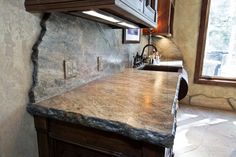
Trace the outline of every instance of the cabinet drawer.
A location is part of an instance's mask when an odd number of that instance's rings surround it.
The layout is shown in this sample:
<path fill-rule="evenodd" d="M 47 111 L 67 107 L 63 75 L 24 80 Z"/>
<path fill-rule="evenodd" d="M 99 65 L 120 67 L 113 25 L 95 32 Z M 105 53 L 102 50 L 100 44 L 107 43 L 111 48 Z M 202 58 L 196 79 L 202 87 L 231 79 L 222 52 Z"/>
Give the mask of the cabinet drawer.
<path fill-rule="evenodd" d="M 132 140 L 127 140 L 127 138 L 123 137 L 123 136 L 112 133 L 105 132 L 95 129 L 89 128 L 79 125 L 72 124 L 54 120 L 50 120 L 49 123 L 49 134 L 52 139 L 65 142 L 66 143 L 74 144 L 89 149 L 94 148 L 92 149 L 110 152 L 112 154 L 122 154 L 122 156 L 124 156 L 128 155 L 131 157 L 141 157 L 142 155 L 142 144 Z"/>
<path fill-rule="evenodd" d="M 114 155 L 108 153 L 110 152 L 103 151 L 101 150 L 97 150 L 92 148 L 88 148 L 81 146 L 76 145 L 67 143 L 61 141 L 55 140 L 52 141 L 53 145 L 54 151 L 54 156 L 57 157 L 120 157 L 123 156 L 118 154 Z"/>

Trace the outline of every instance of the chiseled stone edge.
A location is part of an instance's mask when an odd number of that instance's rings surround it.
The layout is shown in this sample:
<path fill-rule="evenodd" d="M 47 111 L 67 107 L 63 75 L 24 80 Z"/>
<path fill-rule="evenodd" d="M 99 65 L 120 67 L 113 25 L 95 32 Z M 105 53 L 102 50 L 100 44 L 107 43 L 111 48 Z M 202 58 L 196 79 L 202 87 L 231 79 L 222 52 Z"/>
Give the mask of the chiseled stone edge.
<path fill-rule="evenodd" d="M 32 48 L 33 52 L 32 53 L 31 58 L 33 65 L 32 81 L 32 85 L 30 89 L 28 94 L 29 96 L 29 100 L 31 103 L 35 103 L 35 98 L 34 89 L 36 86 L 38 82 L 38 56 L 39 52 L 38 48 L 47 30 L 46 27 L 46 22 L 49 18 L 51 14 L 49 13 L 45 13 L 42 18 L 41 23 L 40 21 L 41 31 L 37 40 L 33 46 Z"/>
<path fill-rule="evenodd" d="M 43 107 L 36 104 L 32 104 L 27 106 L 27 111 L 33 115 L 41 116 L 45 117 L 59 120 L 76 124 L 79 124 L 88 127 L 95 128 L 100 130 L 107 131 L 119 134 L 130 138 L 134 140 L 141 141 L 149 143 L 156 145 L 160 145 L 164 147 L 171 148 L 172 148 L 174 140 L 174 134 L 170 134 L 162 135 L 156 132 L 151 131 L 144 129 L 138 129 L 126 124 L 116 121 L 101 119 L 95 117 L 91 117 L 80 114 L 75 114 L 77 113 L 63 111 L 50 108 Z"/>

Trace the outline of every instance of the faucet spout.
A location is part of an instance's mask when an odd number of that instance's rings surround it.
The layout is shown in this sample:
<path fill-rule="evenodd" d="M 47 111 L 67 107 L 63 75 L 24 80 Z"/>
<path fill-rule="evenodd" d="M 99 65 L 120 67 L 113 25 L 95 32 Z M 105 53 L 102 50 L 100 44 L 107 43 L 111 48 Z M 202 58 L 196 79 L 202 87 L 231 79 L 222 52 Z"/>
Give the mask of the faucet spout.
<path fill-rule="evenodd" d="M 152 44 L 149 44 L 145 45 L 142 51 L 141 57 L 143 58 L 143 55 L 146 48 L 151 46 L 152 47 L 154 48 L 155 52 L 157 52 L 157 48 Z"/>
<path fill-rule="evenodd" d="M 134 56 L 134 62 L 133 67 L 135 68 L 139 66 L 144 63 L 144 57 L 143 57 L 145 49 L 147 49 L 145 48 L 150 46 L 153 47 L 154 51 L 157 52 L 157 48 L 153 45 L 152 44 L 148 44 L 146 45 L 145 45 L 142 51 L 142 53 L 140 56 L 137 52 L 136 56 Z"/>

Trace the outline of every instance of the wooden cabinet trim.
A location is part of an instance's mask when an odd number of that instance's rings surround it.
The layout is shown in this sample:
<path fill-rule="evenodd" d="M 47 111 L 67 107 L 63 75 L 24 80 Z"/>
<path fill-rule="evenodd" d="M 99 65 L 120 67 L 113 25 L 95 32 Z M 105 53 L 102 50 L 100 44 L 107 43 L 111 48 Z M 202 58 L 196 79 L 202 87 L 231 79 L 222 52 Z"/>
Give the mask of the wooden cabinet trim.
<path fill-rule="evenodd" d="M 25 6 L 27 11 L 32 12 L 68 12 L 68 13 L 94 9 L 103 10 L 108 10 L 112 12 L 108 12 L 115 15 L 119 15 L 119 17 L 127 20 L 136 24 L 140 27 L 153 27 L 156 25 L 156 21 L 154 21 L 152 17 L 150 18 L 144 14 L 144 11 L 145 1 L 143 0 L 142 1 L 138 0 L 143 7 L 137 6 L 139 5 L 134 5 L 127 0 L 100 0 L 102 1 L 94 0 L 61 0 L 25 0 Z M 107 23 L 111 25 L 115 24 L 114 25 L 121 28 L 122 26 L 115 23 L 110 23 L 104 20 L 103 23 Z M 86 15 L 89 19 L 101 22 L 101 21 L 95 19 L 97 18 L 92 18 L 87 15 Z M 84 16 L 79 16 L 82 17 L 86 17 Z M 158 0 L 153 0 L 156 1 Z M 80 15 L 79 13 L 78 16 Z"/>
<path fill-rule="evenodd" d="M 167 37 L 173 36 L 173 31 L 174 13 L 174 1 L 172 0 L 158 0 L 157 11 L 157 15 L 156 13 L 157 19 L 157 25 L 151 31 L 151 35 L 160 35 L 169 36 Z M 143 33 L 144 35 L 148 35 L 150 34 L 148 29 L 143 29 Z"/>
<path fill-rule="evenodd" d="M 122 136 L 114 133 L 111 133 L 91 128 L 89 128 L 76 124 L 69 123 L 57 120 L 50 119 L 43 117 L 35 116 L 35 124 L 37 129 L 39 152 L 39 157 L 64 157 L 59 153 L 66 151 L 68 145 L 68 148 L 78 152 L 78 149 L 82 151 L 78 153 L 89 153 L 87 154 L 83 154 L 90 157 L 91 155 L 94 156 L 94 154 L 98 153 L 97 157 L 131 157 L 129 156 L 136 157 L 165 157 L 165 148 L 161 146 L 154 145 L 143 142 L 132 140 L 127 137 Z M 113 145 L 113 148 L 117 147 L 121 147 L 121 149 L 113 149 L 107 145 L 104 146 L 102 141 L 108 142 L 108 144 Z M 89 139 L 97 140 L 97 144 L 95 143 L 86 143 L 86 140 L 91 140 Z M 75 157 L 73 155 L 66 157 Z M 86 139 L 83 142 L 82 138 Z M 111 141 L 109 144 L 109 140 Z M 79 141 L 77 140 L 82 139 Z"/>

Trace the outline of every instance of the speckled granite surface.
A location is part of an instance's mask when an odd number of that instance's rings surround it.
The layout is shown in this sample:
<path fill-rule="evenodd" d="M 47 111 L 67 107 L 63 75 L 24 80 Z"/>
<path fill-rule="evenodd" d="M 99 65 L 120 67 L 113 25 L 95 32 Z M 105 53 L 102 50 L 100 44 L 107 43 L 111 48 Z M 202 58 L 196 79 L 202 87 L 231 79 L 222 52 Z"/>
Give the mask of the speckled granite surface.
<path fill-rule="evenodd" d="M 40 102 L 36 104 L 29 105 L 27 109 L 31 114 L 44 116 L 74 123 L 81 124 L 86 126 L 117 133 L 129 137 L 133 139 L 142 141 L 167 147 L 172 147 L 174 138 L 173 131 L 174 116 L 172 113 L 173 104 L 175 100 L 176 90 L 179 80 L 179 73 L 174 73 L 136 70 L 132 69 L 127 69 L 123 72 L 116 74 L 93 81 L 85 85 L 58 96 Z"/>
<path fill-rule="evenodd" d="M 89 20 L 73 16 L 60 13 L 53 13 L 46 22 L 45 25 L 46 31 L 41 42 L 38 46 L 37 54 L 33 55 L 37 60 L 37 72 L 35 78 L 36 82 L 32 91 L 33 98 L 31 102 L 38 102 L 60 94 L 99 78 L 108 75 L 122 71 L 125 68 L 132 66 L 133 57 L 137 52 L 141 52 L 143 47 L 147 42 L 146 37 L 142 36 L 140 44 L 122 44 L 122 29 L 113 29 L 106 25 Z M 74 78 L 65 80 L 64 77 L 64 70 L 63 66 L 64 60 L 72 60 L 76 63 L 75 70 L 76 75 Z M 97 57 L 101 57 L 103 70 L 98 72 L 97 69 Z"/>

